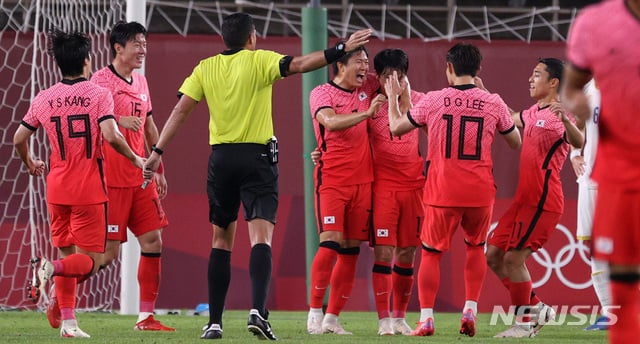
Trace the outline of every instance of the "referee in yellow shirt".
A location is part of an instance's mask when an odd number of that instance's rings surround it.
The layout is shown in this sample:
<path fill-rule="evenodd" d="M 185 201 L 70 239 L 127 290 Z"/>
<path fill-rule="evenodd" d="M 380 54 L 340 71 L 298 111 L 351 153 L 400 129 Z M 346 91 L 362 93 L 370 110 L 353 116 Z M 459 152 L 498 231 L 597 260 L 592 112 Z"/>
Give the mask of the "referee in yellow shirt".
<path fill-rule="evenodd" d="M 256 50 L 256 32 L 252 17 L 244 13 L 234 13 L 224 18 L 221 31 L 227 50 L 201 61 L 183 83 L 179 90 L 182 95 L 170 116 L 143 169 L 144 179 L 150 179 L 159 166 L 161 155 L 180 127 L 188 118 L 199 101 L 206 98 L 210 113 L 209 130 L 212 149 L 208 165 L 207 190 L 209 202 L 209 218 L 213 226 L 213 237 L 208 269 L 208 283 L 210 319 L 201 336 L 204 339 L 222 339 L 222 315 L 231 272 L 230 258 L 235 236 L 239 206 L 242 201 L 252 247 L 249 268 L 252 287 L 253 306 L 249 314 L 248 329 L 261 339 L 277 340 L 268 321 L 268 312 L 265 306 L 271 278 L 272 264 L 271 244 L 278 203 L 277 143 L 274 136 L 272 120 L 272 86 L 274 82 L 292 74 L 311 71 L 332 63 L 349 52 L 367 43 L 372 30 L 355 31 L 347 41 L 325 50 L 294 57 L 266 50 Z"/>

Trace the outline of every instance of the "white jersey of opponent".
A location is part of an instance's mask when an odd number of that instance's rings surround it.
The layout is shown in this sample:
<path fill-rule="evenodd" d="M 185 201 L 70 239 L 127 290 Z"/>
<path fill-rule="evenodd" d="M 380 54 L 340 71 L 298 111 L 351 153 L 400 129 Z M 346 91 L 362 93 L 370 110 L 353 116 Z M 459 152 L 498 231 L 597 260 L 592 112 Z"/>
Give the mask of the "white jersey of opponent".
<path fill-rule="evenodd" d="M 599 136 L 598 131 L 598 123 L 600 111 L 600 101 L 601 99 L 600 92 L 593 79 L 584 86 L 584 91 L 588 98 L 589 106 L 591 110 L 591 116 L 585 123 L 585 143 L 582 154 L 585 162 L 585 174 L 578 179 L 578 183 L 586 183 L 591 188 L 595 188 L 596 186 L 595 182 L 590 178 L 595 161 Z"/>
<path fill-rule="evenodd" d="M 577 210 L 577 230 L 576 235 L 579 240 L 590 240 L 592 233 L 593 218 L 597 193 L 597 183 L 590 178 L 595 161 L 598 142 L 598 124 L 600 109 L 600 93 L 593 79 L 584 87 L 584 91 L 588 98 L 589 104 L 591 111 L 591 115 L 585 123 L 586 139 L 582 154 L 585 162 L 585 172 L 582 176 L 578 178 L 579 188 Z"/>

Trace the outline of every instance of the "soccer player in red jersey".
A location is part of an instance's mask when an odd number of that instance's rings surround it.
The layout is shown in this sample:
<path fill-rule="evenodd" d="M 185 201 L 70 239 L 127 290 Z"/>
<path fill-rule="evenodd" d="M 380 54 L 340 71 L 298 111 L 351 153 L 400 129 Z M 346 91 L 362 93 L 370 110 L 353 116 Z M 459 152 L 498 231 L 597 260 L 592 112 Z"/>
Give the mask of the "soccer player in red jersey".
<path fill-rule="evenodd" d="M 486 255 L 489 266 L 510 292 L 512 304 L 516 307 L 516 323 L 507 330 L 496 335 L 496 337 L 534 337 L 540 329 L 555 313 L 551 308 L 543 304 L 532 291 L 531 278 L 525 263 L 528 257 L 543 246 L 558 223 L 563 211 L 564 200 L 560 176 L 560 171 L 571 147 L 583 147 L 582 124 L 576 125 L 572 115 L 568 114 L 559 102 L 558 94 L 563 74 L 563 62 L 554 58 L 539 59 L 529 79 L 529 94 L 537 102 L 528 109 L 520 112 L 512 111 L 512 116 L 517 126 L 523 130 L 523 143 L 519 171 L 519 182 L 513 204 L 500 219 L 497 226 L 489 239 Z"/>
<path fill-rule="evenodd" d="M 334 80 L 313 89 L 310 95 L 310 105 L 317 142 L 322 154 L 315 171 L 316 214 L 320 239 L 319 248 L 311 268 L 311 298 L 306 331 L 311 334 L 331 333 L 347 334 L 338 321 L 338 317 L 351 293 L 354 282 L 356 265 L 360 243 L 369 239 L 369 232 L 371 209 L 371 183 L 373 179 L 372 161 L 366 120 L 378 111 L 384 99 L 383 95 L 374 96 L 378 86 L 374 75 L 369 74 L 369 60 L 366 50 L 362 47 L 348 53 L 333 64 Z M 331 289 L 327 313 L 323 319 L 322 306 L 325 293 L 331 281 Z"/>
<path fill-rule="evenodd" d="M 166 194 L 167 184 L 161 167 L 148 187 L 140 188 L 144 181 L 140 171 L 135 169 L 120 155 L 110 147 L 105 147 L 105 173 L 108 181 L 109 209 L 107 243 L 103 266 L 108 266 L 119 254 L 120 244 L 127 241 L 127 227 L 137 237 L 141 250 L 138 271 L 138 280 L 140 288 L 140 310 L 134 330 L 147 331 L 174 331 L 174 329 L 166 326 L 154 319 L 153 314 L 159 290 L 161 267 L 162 238 L 161 233 L 168 223 L 160 201 Z M 137 22 L 117 22 L 111 31 L 110 42 L 113 58 L 112 63 L 93 74 L 91 81 L 110 90 L 114 100 L 114 114 L 129 145 L 138 155 L 145 156 L 145 143 L 148 152 L 158 139 L 158 131 L 153 119 L 149 88 L 145 77 L 133 70 L 142 67 L 146 54 L 146 28 Z"/>
<path fill-rule="evenodd" d="M 596 161 L 591 177 L 599 184 L 593 226 L 592 252 L 595 257 L 609 262 L 612 304 L 621 307 L 612 311 L 617 319 L 610 328 L 609 339 L 611 343 L 637 343 L 640 330 L 639 314 L 640 260 L 640 219 L 637 214 L 640 207 L 640 128 L 638 124 L 640 90 L 635 86 L 640 78 L 640 0 L 617 0 L 603 2 L 584 9 L 576 19 L 572 27 L 567 46 L 567 56 L 570 63 L 566 70 L 566 81 L 563 93 L 568 108 L 580 118 L 585 119 L 589 117 L 588 101 L 582 89 L 592 76 L 596 79 L 601 93 L 601 109 L 599 121 L 599 137 Z"/>
<path fill-rule="evenodd" d="M 369 138 L 373 155 L 373 169 L 374 179 L 372 188 L 373 206 L 373 231 L 371 235 L 371 244 L 374 248 L 374 260 L 372 279 L 373 290 L 379 319 L 379 335 L 410 334 L 412 330 L 406 322 L 405 315 L 414 282 L 413 269 L 416 247 L 420 245 L 419 235 L 420 227 L 424 220 L 424 213 L 422 205 L 422 195 L 425 179 L 423 173 L 424 161 L 419 152 L 419 131 L 412 131 L 400 136 L 394 136 L 389 132 L 388 105 L 383 103 L 378 112 L 368 119 Z M 374 67 L 380 85 L 384 85 L 386 81 L 395 71 L 403 83 L 408 72 L 409 60 L 405 52 L 399 49 L 385 49 L 374 56 Z M 421 93 L 411 90 L 406 86 L 401 96 L 401 107 L 405 113 L 412 103 L 418 102 Z M 393 293 L 393 306 L 390 314 L 390 297 Z M 380 88 L 381 93 L 385 94 L 384 88 Z"/>
<path fill-rule="evenodd" d="M 472 336 L 476 333 L 477 304 L 486 272 L 486 264 L 483 256 L 485 239 L 490 224 L 496 191 L 492 173 L 491 147 L 497 130 L 514 150 L 520 147 L 521 139 L 506 105 L 499 95 L 489 93 L 477 87 L 474 80 L 479 70 L 482 57 L 478 48 L 470 44 L 459 43 L 450 49 L 446 57 L 447 65 L 446 74 L 450 87 L 424 94 L 408 113 L 401 113 L 398 105 L 397 96 L 400 92 L 400 86 L 395 75 L 384 84 L 389 100 L 389 118 L 391 134 L 400 135 L 422 126 L 428 137 L 427 163 L 428 169 L 424 192 L 425 220 L 420 237 L 423 249 L 418 281 L 421 312 L 419 325 L 412 334 L 416 336 L 429 336 L 435 333 L 433 310 L 440 279 L 439 264 L 443 253 L 449 249 L 451 238 L 458 226 L 463 228 L 467 253 L 464 273 L 466 301 L 463 310 L 460 333 Z"/>
<path fill-rule="evenodd" d="M 45 128 L 51 147 L 47 180 L 47 201 L 50 217 L 53 246 L 58 248 L 62 259 L 53 261 L 42 258 L 32 259 L 33 277 L 29 287 L 29 296 L 36 303 L 44 291 L 46 282 L 55 276 L 55 287 L 62 320 L 61 337 L 90 337 L 76 325 L 75 311 L 77 280 L 84 280 L 98 271 L 105 245 L 107 228 L 106 223 L 107 199 L 105 181 L 102 168 L 102 138 L 106 139 L 109 144 L 128 159 L 127 163 L 138 168 L 142 168 L 143 160 L 132 151 L 119 131 L 113 116 L 113 99 L 108 90 L 87 81 L 91 67 L 90 53 L 91 41 L 86 35 L 55 30 L 49 34 L 49 54 L 54 56 L 63 76 L 62 81 L 41 92 L 34 98 L 28 111 L 14 135 L 14 144 L 16 151 L 31 175 L 39 176 L 45 173 L 45 162 L 34 158 L 29 152 L 28 140 L 40 126 Z"/>

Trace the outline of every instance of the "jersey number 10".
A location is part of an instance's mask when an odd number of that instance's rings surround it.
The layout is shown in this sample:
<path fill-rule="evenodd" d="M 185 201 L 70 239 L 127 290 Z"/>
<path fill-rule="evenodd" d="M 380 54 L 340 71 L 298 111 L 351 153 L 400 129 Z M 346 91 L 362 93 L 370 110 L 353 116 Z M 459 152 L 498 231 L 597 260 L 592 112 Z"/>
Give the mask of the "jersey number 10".
<path fill-rule="evenodd" d="M 481 148 L 484 118 L 480 117 L 461 116 L 460 121 L 458 137 L 458 160 L 481 160 Z M 464 151 L 466 128 L 468 122 L 477 123 L 476 144 L 475 154 L 465 154 Z M 454 115 L 448 114 L 443 114 L 442 116 L 446 122 L 446 137 L 445 158 L 449 159 L 451 158 Z"/>

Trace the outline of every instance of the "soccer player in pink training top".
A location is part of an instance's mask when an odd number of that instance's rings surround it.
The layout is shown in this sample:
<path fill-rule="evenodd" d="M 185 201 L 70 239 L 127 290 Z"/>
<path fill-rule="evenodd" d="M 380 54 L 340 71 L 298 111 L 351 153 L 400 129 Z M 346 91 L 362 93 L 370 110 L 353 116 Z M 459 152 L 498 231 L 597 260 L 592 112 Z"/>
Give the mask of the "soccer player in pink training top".
<path fill-rule="evenodd" d="M 161 233 L 168 223 L 160 201 L 166 194 L 167 184 L 161 167 L 148 187 L 142 188 L 143 180 L 141 173 L 125 161 L 123 157 L 110 147 L 105 147 L 105 172 L 108 182 L 109 208 L 108 229 L 104 266 L 108 265 L 118 256 L 121 243 L 127 241 L 127 227 L 137 237 L 141 250 L 138 272 L 138 280 L 140 288 L 140 311 L 134 329 L 144 331 L 174 331 L 174 329 L 166 326 L 154 319 L 153 314 L 159 291 L 161 264 L 162 238 Z M 153 119 L 149 89 L 146 78 L 133 70 L 142 67 L 146 54 L 146 29 L 137 22 L 119 22 L 111 29 L 110 42 L 113 58 L 112 63 L 93 74 L 91 81 L 110 90 L 114 100 L 114 114 L 128 143 L 137 154 L 145 156 L 145 143 L 148 152 L 158 140 L 159 134 Z"/>
<path fill-rule="evenodd" d="M 378 335 L 410 334 L 412 330 L 406 322 L 405 315 L 414 283 L 414 264 L 416 247 L 420 245 L 419 234 L 421 225 L 424 221 L 424 212 L 422 204 L 422 195 L 425 179 L 423 173 L 424 161 L 419 152 L 419 131 L 413 131 L 401 136 L 393 136 L 389 130 L 388 104 L 382 104 L 378 112 L 368 119 L 369 136 L 373 157 L 374 182 L 372 187 L 373 193 L 373 224 L 371 236 L 371 244 L 374 248 L 374 260 L 372 279 L 373 290 L 379 319 Z M 399 49 L 385 49 L 374 56 L 374 66 L 380 85 L 384 85 L 386 81 L 395 71 L 403 83 L 409 68 L 409 59 L 405 52 Z M 400 100 L 402 110 L 407 111 L 411 104 L 418 101 L 421 93 L 411 90 L 406 86 Z M 393 293 L 393 304 L 390 311 L 390 297 Z M 381 92 L 385 94 L 384 88 L 380 87 Z"/>
<path fill-rule="evenodd" d="M 560 176 L 560 172 L 571 145 L 575 147 L 582 147 L 583 135 L 574 122 L 573 116 L 567 113 L 559 102 L 558 94 L 563 74 L 563 62 L 554 58 L 543 58 L 538 61 L 529 78 L 529 95 L 537 101 L 529 109 L 518 112 L 512 111 L 512 116 L 517 126 L 523 129 L 523 145 L 520 159 L 519 180 L 514 202 L 501 218 L 497 226 L 489 239 L 486 255 L 489 266 L 510 292 L 512 305 L 516 306 L 516 323 L 508 329 L 494 337 L 533 337 L 548 320 L 554 317 L 554 311 L 539 300 L 532 290 L 531 278 L 525 263 L 526 259 L 545 244 L 559 221 L 563 211 L 564 201 Z"/>
<path fill-rule="evenodd" d="M 307 333 L 312 334 L 332 333 L 341 334 L 352 334 L 342 327 L 337 318 L 351 294 L 355 278 L 356 266 L 361 242 L 369 239 L 371 207 L 371 183 L 373 179 L 372 160 L 366 120 L 378 111 L 384 99 L 382 95 L 374 96 L 378 85 L 373 74 L 369 74 L 369 57 L 363 46 L 353 51 L 348 53 L 333 64 L 334 79 L 313 89 L 310 95 L 310 108 L 317 142 L 322 154 L 315 171 L 316 216 L 318 225 L 320 243 L 311 268 L 310 308 L 307 323 Z M 324 296 L 330 283 L 331 287 L 328 306 L 324 318 L 322 311 Z"/>
<path fill-rule="evenodd" d="M 450 86 L 439 91 L 428 92 L 406 113 L 400 113 L 397 100 L 401 90 L 396 75 L 386 81 L 385 87 L 389 101 L 389 119 L 391 134 L 401 135 L 419 127 L 424 129 L 428 137 L 427 161 L 428 167 L 424 192 L 425 222 L 421 232 L 422 256 L 418 278 L 418 285 L 421 310 L 419 326 L 412 332 L 413 336 L 431 336 L 435 332 L 433 309 L 440 280 L 440 261 L 443 253 L 449 250 L 451 238 L 459 226 L 463 228 L 467 255 L 464 273 L 466 301 L 462 311 L 460 334 L 475 336 L 477 304 L 486 273 L 486 262 L 484 258 L 484 245 L 491 219 L 496 190 L 492 173 L 491 147 L 497 130 L 512 148 L 517 149 L 521 144 L 521 139 L 506 105 L 499 95 L 489 93 L 477 87 L 474 80 L 479 70 L 482 57 L 478 48 L 470 44 L 461 43 L 453 46 L 448 52 L 446 58 L 446 75 Z"/>
<path fill-rule="evenodd" d="M 45 173 L 45 162 L 34 158 L 29 152 L 28 140 L 40 126 L 45 128 L 51 147 L 47 185 L 47 202 L 50 218 L 53 246 L 58 248 L 62 259 L 52 261 L 42 258 L 32 259 L 33 277 L 29 287 L 29 296 L 35 303 L 44 292 L 46 283 L 55 275 L 55 287 L 62 319 L 61 337 L 90 337 L 79 328 L 74 314 L 77 282 L 82 281 L 98 271 L 105 245 L 107 228 L 106 224 L 107 200 L 105 180 L 102 168 L 102 145 L 103 137 L 121 154 L 125 156 L 132 167 L 142 168 L 143 160 L 132 151 L 119 131 L 113 116 L 113 99 L 109 91 L 88 81 L 91 67 L 90 53 L 91 43 L 89 38 L 79 33 L 68 34 L 55 29 L 49 35 L 49 53 L 54 56 L 63 76 L 62 81 L 41 92 L 34 98 L 28 111 L 14 135 L 14 144 L 16 151 L 31 175 L 39 176 Z"/>
<path fill-rule="evenodd" d="M 579 117 L 585 119 L 589 117 L 588 101 L 582 90 L 591 77 L 595 78 L 601 93 L 601 106 L 597 155 L 592 177 L 599 185 L 593 227 L 592 252 L 595 257 L 609 262 L 612 304 L 621 307 L 612 311 L 617 319 L 610 328 L 609 339 L 611 343 L 637 343 L 640 330 L 639 312 L 640 260 L 640 221 L 638 214 L 640 207 L 640 128 L 638 120 L 640 113 L 640 90 L 636 85 L 640 78 L 640 0 L 615 0 L 600 3 L 584 9 L 573 24 L 567 46 L 567 57 L 570 63 L 566 70 L 567 79 L 563 94 L 568 107 Z"/>

